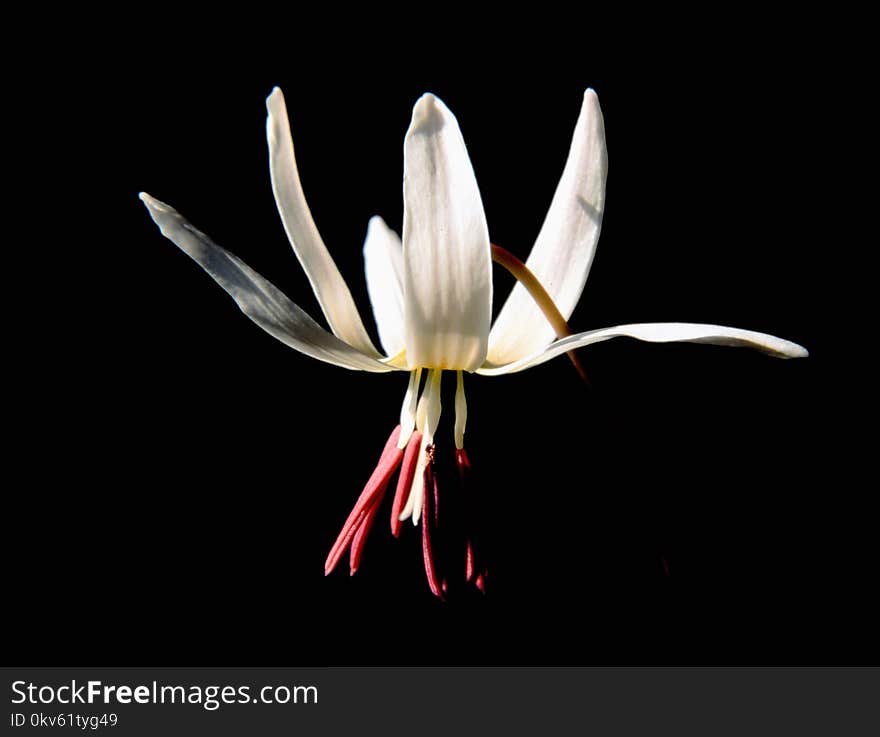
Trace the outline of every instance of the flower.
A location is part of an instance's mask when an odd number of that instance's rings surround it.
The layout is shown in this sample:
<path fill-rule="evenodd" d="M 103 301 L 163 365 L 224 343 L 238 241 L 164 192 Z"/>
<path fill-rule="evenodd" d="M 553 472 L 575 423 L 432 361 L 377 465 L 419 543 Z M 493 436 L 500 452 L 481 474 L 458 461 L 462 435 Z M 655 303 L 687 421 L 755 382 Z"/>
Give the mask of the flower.
<path fill-rule="evenodd" d="M 595 91 L 586 90 L 566 164 L 544 223 L 525 265 L 491 244 L 479 189 L 456 118 L 439 98 L 427 93 L 416 102 L 404 143 L 404 211 L 402 240 L 378 217 L 371 218 L 364 246 L 367 285 L 383 353 L 374 348 L 346 284 L 316 229 L 300 184 L 283 93 L 276 87 L 267 99 L 267 131 L 273 192 L 285 230 L 314 291 L 329 326 L 330 333 L 259 274 L 197 230 L 175 210 L 142 192 L 140 196 L 162 233 L 198 262 L 232 297 L 246 315 L 271 335 L 308 356 L 346 368 L 373 372 L 406 371 L 409 375 L 398 425 L 393 429 L 378 463 L 327 558 L 325 572 L 330 573 L 348 550 L 352 574 L 358 569 L 365 541 L 394 473 L 400 469 L 391 511 L 392 534 L 399 535 L 402 520 L 422 521 L 422 548 L 428 582 L 433 593 L 441 597 L 447 587 L 435 564 L 431 537 L 437 528 L 439 495 L 434 439 L 441 413 L 441 379 L 444 371 L 456 372 L 454 444 L 460 483 L 466 487 L 471 464 L 463 445 L 467 414 L 464 373 L 496 376 L 524 370 L 586 345 L 621 336 L 652 342 L 684 341 L 750 347 L 781 358 L 807 356 L 803 347 L 771 335 L 714 325 L 679 323 L 630 324 L 568 335 L 566 322 L 580 298 L 598 241 L 604 205 L 607 162 L 603 119 Z M 493 249 L 497 260 L 510 268 L 519 279 L 492 326 L 491 322 Z M 483 590 L 487 573 L 472 535 L 467 536 L 462 554 L 466 578 Z"/>

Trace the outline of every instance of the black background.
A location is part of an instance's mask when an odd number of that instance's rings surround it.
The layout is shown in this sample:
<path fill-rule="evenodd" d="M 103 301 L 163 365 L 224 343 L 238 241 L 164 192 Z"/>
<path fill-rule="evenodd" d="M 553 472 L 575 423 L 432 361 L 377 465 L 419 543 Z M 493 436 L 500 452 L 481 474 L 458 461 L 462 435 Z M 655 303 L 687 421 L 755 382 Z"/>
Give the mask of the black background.
<path fill-rule="evenodd" d="M 825 123 L 815 96 L 827 75 L 822 49 L 752 17 L 701 19 L 698 29 L 670 16 L 612 29 L 589 17 L 503 18 L 474 27 L 467 16 L 359 18 L 341 10 L 332 20 L 204 15 L 195 21 L 143 9 L 141 17 L 52 17 L 51 32 L 27 25 L 31 59 L 48 59 L 50 71 L 16 78 L 28 144 L 11 154 L 25 163 L 15 221 L 26 294 L 11 313 L 20 349 L 9 401 L 15 426 L 6 525 L 7 608 L 18 654 L 27 661 L 117 664 L 521 664 L 861 662 L 877 650 L 865 633 L 877 607 L 868 604 L 867 521 L 858 508 L 862 487 L 847 482 L 830 450 L 836 430 L 828 421 L 826 293 L 820 293 L 823 203 L 815 184 Z M 586 391 L 564 358 L 512 377 L 470 379 L 467 445 L 482 483 L 491 571 L 487 596 L 462 588 L 440 604 L 428 592 L 414 530 L 393 541 L 381 516 L 358 574 L 323 576 L 322 562 L 397 418 L 406 377 L 349 372 L 302 357 L 254 327 L 219 288 L 156 230 L 136 196 L 141 189 L 166 202 L 277 285 L 317 319 L 320 312 L 282 231 L 268 183 L 264 98 L 275 84 L 285 91 L 302 180 L 312 213 L 375 338 L 360 258 L 367 221 L 375 213 L 400 230 L 402 142 L 413 103 L 424 90 L 440 95 L 458 117 L 479 182 L 493 240 L 525 258 L 538 232 L 563 166 L 584 88 L 596 88 L 604 111 L 610 159 L 606 216 L 591 276 L 571 323 L 576 331 L 641 320 L 721 323 L 775 334 L 808 346 L 811 358 L 792 362 L 719 347 L 610 341 L 581 351 L 593 387 Z M 512 282 L 496 270 L 496 311 Z"/>

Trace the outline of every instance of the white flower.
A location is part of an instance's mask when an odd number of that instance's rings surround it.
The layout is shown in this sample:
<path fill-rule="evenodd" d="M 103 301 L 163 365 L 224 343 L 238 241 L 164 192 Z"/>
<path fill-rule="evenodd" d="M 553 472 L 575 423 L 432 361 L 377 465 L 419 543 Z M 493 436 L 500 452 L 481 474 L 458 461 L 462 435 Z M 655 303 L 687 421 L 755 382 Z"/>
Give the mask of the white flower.
<path fill-rule="evenodd" d="M 679 323 L 630 324 L 575 334 L 560 339 L 531 294 L 518 282 L 492 326 L 492 248 L 477 182 L 455 117 L 437 97 L 426 93 L 416 103 L 404 144 L 404 212 L 402 241 L 378 216 L 370 220 L 364 248 L 367 284 L 383 352 L 374 348 L 345 282 L 321 238 L 307 206 L 299 178 L 284 99 L 277 87 L 268 98 L 267 131 L 273 192 L 287 235 L 311 284 L 332 333 L 324 329 L 269 282 L 193 227 L 177 211 L 142 192 L 140 196 L 162 233 L 193 258 L 231 295 L 245 314 L 274 337 L 305 354 L 345 368 L 377 372 L 408 371 L 409 378 L 400 417 L 377 466 L 327 559 L 328 574 L 350 548 L 352 573 L 358 566 L 366 537 L 393 472 L 402 465 L 392 510 L 392 532 L 397 535 L 403 518 L 422 519 L 423 548 L 429 584 L 438 597 L 445 586 L 435 568 L 430 542 L 431 512 L 436 516 L 436 477 L 433 472 L 434 437 L 440 417 L 440 385 L 443 370 L 457 371 L 455 439 L 457 464 L 464 482 L 470 465 L 463 447 L 466 419 L 463 372 L 494 376 L 524 370 L 583 346 L 621 336 L 652 342 L 684 341 L 750 347 L 781 358 L 807 356 L 803 347 L 771 335 L 714 325 Z M 598 240 L 604 205 L 607 162 L 603 120 L 596 94 L 587 89 L 574 133 L 569 155 L 546 219 L 526 263 L 565 323 L 583 291 Z M 467 577 L 483 589 L 485 573 L 470 539 L 466 545 Z"/>

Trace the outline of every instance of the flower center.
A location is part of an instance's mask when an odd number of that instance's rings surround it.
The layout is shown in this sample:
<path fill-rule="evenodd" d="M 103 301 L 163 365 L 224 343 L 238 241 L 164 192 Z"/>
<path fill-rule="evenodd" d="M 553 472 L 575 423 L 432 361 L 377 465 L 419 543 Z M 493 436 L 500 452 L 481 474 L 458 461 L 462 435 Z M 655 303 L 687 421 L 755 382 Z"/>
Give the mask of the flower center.
<path fill-rule="evenodd" d="M 421 522 L 421 543 L 427 580 L 432 593 L 441 598 L 447 592 L 447 581 L 441 575 L 435 556 L 432 538 L 440 528 L 440 485 L 436 465 L 438 451 L 434 441 L 441 414 L 442 369 L 429 369 L 420 395 L 422 368 L 411 373 L 401 410 L 400 423 L 391 433 L 378 463 L 330 551 L 325 564 L 325 575 L 333 571 L 346 552 L 350 550 L 350 570 L 353 575 L 360 566 L 365 542 L 394 473 L 400 469 L 391 510 L 391 530 L 394 537 L 400 536 L 403 521 L 410 517 L 416 526 Z M 470 518 L 474 505 L 465 483 L 470 472 L 470 462 L 463 448 L 467 409 L 462 371 L 458 371 L 455 401 L 455 454 L 460 486 L 465 498 L 464 509 Z M 485 590 L 486 569 L 480 568 L 470 530 L 471 526 L 466 524 L 466 538 L 460 553 L 460 562 L 466 581 L 474 583 L 481 591 Z"/>

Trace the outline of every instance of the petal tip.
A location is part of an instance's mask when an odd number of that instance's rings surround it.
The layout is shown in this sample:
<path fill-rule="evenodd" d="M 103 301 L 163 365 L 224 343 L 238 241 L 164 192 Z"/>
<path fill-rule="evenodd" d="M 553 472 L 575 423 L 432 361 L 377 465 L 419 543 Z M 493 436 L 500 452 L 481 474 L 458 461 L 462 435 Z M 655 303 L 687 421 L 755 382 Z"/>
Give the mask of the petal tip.
<path fill-rule="evenodd" d="M 280 125 L 279 121 L 287 117 L 285 100 L 282 91 L 276 85 L 266 99 L 267 119 L 267 127 L 270 133 L 273 134 L 273 124 Z"/>
<path fill-rule="evenodd" d="M 417 101 L 415 107 L 418 108 L 421 106 L 430 106 L 434 105 L 438 102 L 438 98 L 433 93 L 429 92 L 424 92 Z"/>
<path fill-rule="evenodd" d="M 600 110 L 598 95 L 593 88 L 587 88 L 584 93 L 582 107 L 585 109 L 590 109 L 596 111 Z"/>
<path fill-rule="evenodd" d="M 804 347 L 797 343 L 773 336 L 769 336 L 766 340 L 766 352 L 775 357 L 785 359 L 792 359 L 805 358 L 809 356 L 809 351 Z"/>
<path fill-rule="evenodd" d="M 441 128 L 449 112 L 448 109 L 442 101 L 432 93 L 428 92 L 422 95 L 414 105 L 412 117 L 411 129 L 416 130 L 422 129 L 429 130 L 436 130 Z"/>
<path fill-rule="evenodd" d="M 175 211 L 168 205 L 154 198 L 146 192 L 142 191 L 137 195 L 151 213 L 175 213 Z"/>
<path fill-rule="evenodd" d="M 382 217 L 378 215 L 373 215 L 368 222 L 368 232 L 369 232 L 377 228 L 383 229 L 387 229 L 387 225 Z"/>
<path fill-rule="evenodd" d="M 274 86 L 269 94 L 266 99 L 267 106 L 271 109 L 271 105 L 283 100 L 283 94 L 279 86 Z"/>
<path fill-rule="evenodd" d="M 792 343 L 788 348 L 785 354 L 787 358 L 805 358 L 809 356 L 809 351 L 804 347 L 798 344 Z"/>

